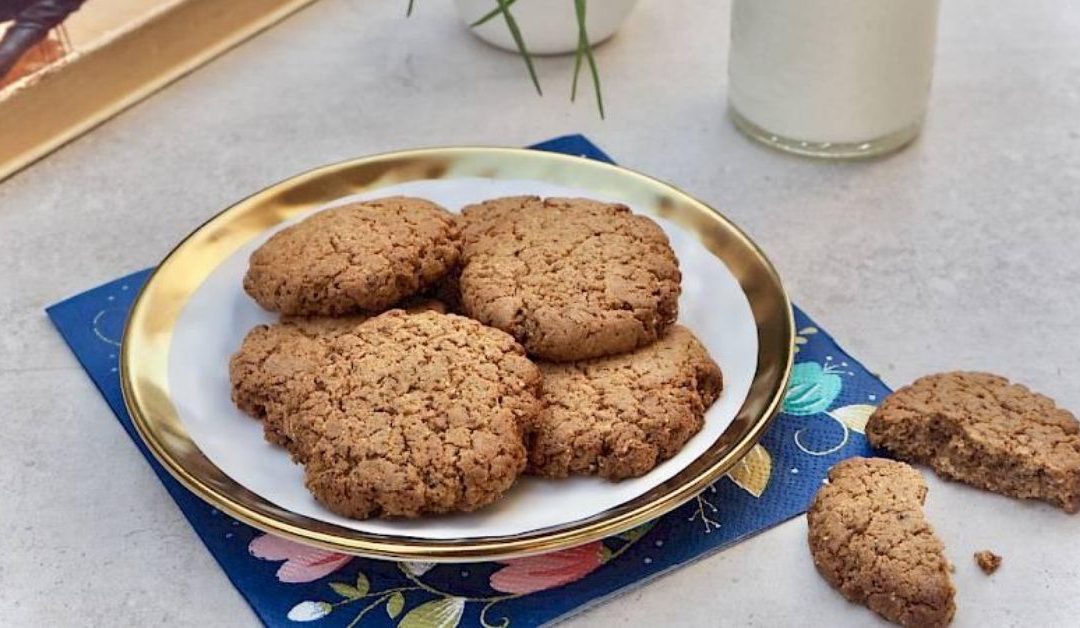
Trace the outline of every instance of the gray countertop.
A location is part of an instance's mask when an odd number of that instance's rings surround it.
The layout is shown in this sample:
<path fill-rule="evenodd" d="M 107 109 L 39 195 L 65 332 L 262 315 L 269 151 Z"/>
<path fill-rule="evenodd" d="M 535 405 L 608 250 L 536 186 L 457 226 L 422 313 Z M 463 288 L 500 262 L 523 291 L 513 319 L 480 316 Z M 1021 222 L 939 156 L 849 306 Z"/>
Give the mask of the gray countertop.
<path fill-rule="evenodd" d="M 404 1 L 322 0 L 0 185 L 0 444 L 0 625 L 252 625 L 256 621 L 166 494 L 43 315 L 45 305 L 161 259 L 174 243 L 210 215 L 252 191 L 314 165 L 402 147 L 464 143 L 522 145 L 570 132 L 584 132 L 623 164 L 662 178 L 722 209 L 756 238 L 778 266 L 793 298 L 892 386 L 936 370 L 974 368 L 999 371 L 1080 409 L 1080 318 L 1080 4 L 1067 0 L 988 3 L 958 0 L 945 1 L 931 111 L 924 134 L 911 148 L 884 160 L 849 164 L 821 163 L 774 153 L 739 136 L 725 116 L 727 2 L 644 1 L 617 37 L 599 49 L 609 120 L 599 121 L 589 98 L 567 102 L 571 64 L 565 57 L 537 62 L 547 95 L 537 99 L 518 60 L 467 36 L 447 2 L 422 2 L 410 22 L 403 18 Z M 928 509 L 957 566 L 959 625 L 1066 626 L 1080 618 L 1080 520 L 1038 504 L 1020 503 L 932 479 Z M 875 621 L 869 611 L 846 603 L 815 575 L 804 543 L 805 521 L 800 518 L 590 611 L 569 624 L 692 625 L 865 625 Z M 989 579 L 976 570 L 971 553 L 986 546 L 1006 556 L 1001 572 Z"/>

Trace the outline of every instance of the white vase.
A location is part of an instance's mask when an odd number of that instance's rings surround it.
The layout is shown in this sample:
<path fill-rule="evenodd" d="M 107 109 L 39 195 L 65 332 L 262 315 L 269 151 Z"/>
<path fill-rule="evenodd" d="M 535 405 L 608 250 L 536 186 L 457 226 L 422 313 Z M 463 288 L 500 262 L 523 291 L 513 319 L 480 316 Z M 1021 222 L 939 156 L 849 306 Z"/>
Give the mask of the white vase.
<path fill-rule="evenodd" d="M 567 54 L 576 51 L 578 43 L 578 27 L 574 0 L 518 0 L 510 6 L 510 11 L 518 26 L 530 54 L 547 55 Z M 636 4 L 638 0 L 587 0 L 586 11 L 586 27 L 591 45 L 599 44 L 613 35 L 626 19 Z M 498 15 L 479 26 L 470 28 L 472 33 L 487 43 L 512 52 L 519 52 L 503 16 Z M 455 0 L 459 15 L 467 26 L 500 6 L 496 0 Z"/>

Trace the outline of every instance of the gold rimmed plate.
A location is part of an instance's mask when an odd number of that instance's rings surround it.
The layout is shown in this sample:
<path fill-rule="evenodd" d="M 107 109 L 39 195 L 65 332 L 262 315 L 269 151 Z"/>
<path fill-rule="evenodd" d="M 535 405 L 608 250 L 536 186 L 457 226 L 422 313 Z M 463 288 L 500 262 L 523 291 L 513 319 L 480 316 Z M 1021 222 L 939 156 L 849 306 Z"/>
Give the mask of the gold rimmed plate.
<path fill-rule="evenodd" d="M 760 438 L 779 407 L 792 365 L 794 329 L 790 305 L 776 272 L 759 248 L 737 227 L 713 209 L 669 185 L 623 168 L 575 157 L 523 149 L 467 147 L 413 150 L 369 157 L 323 167 L 280 182 L 222 211 L 181 242 L 151 276 L 133 307 L 124 336 L 121 366 L 125 402 L 141 437 L 161 463 L 189 489 L 224 512 L 268 532 L 342 552 L 396 560 L 452 561 L 493 560 L 557 550 L 616 534 L 665 513 L 689 499 L 725 474 Z M 474 513 L 409 520 L 348 520 L 323 509 L 304 488 L 302 469 L 291 462 L 286 452 L 264 441 L 260 424 L 236 410 L 229 397 L 228 359 L 251 326 L 275 320 L 246 297 L 240 284 L 251 251 L 281 228 L 327 206 L 393 194 L 426 197 L 454 211 L 471 202 L 507 195 L 581 196 L 621 202 L 657 221 L 670 236 L 684 275 L 679 319 L 696 333 L 725 372 L 725 391 L 706 416 L 705 427 L 677 454 L 644 477 L 613 483 L 592 477 L 560 481 L 523 477 L 502 501 Z"/>

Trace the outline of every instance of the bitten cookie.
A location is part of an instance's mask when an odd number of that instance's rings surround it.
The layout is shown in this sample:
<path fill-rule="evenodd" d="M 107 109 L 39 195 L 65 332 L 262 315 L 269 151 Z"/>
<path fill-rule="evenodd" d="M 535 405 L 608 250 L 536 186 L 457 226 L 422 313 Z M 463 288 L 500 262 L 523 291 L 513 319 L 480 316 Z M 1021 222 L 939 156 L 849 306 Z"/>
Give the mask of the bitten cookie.
<path fill-rule="evenodd" d="M 635 215 L 625 206 L 584 199 L 516 197 L 493 200 L 464 208 L 461 219 L 464 241 L 460 282 L 461 306 L 469 316 L 512 334 L 530 354 L 551 361 L 572 361 L 626 352 L 654 341 L 676 320 L 681 277 L 678 262 L 665 234 L 656 223 L 644 216 Z"/>
<path fill-rule="evenodd" d="M 267 408 L 273 404 L 282 404 L 289 398 L 301 397 L 317 386 L 316 377 L 320 363 L 326 357 L 328 341 L 340 334 L 348 332 L 371 317 L 366 315 L 352 315 L 343 317 L 284 317 L 279 324 L 257 326 L 248 332 L 240 348 L 230 359 L 230 375 L 233 402 L 245 413 L 264 421 L 265 435 L 268 441 L 285 447 L 298 459 L 303 453 L 295 449 L 280 427 L 280 420 L 288 410 L 282 406 L 279 412 L 270 413 Z M 444 312 L 446 308 L 441 302 L 431 299 L 408 299 L 402 305 L 411 313 L 426 311 Z"/>
<path fill-rule="evenodd" d="M 378 516 L 415 517 L 419 515 L 474 510 L 498 499 L 510 487 L 526 465 L 524 430 L 539 414 L 540 371 L 525 357 L 523 349 L 507 334 L 456 315 L 425 312 L 410 315 L 394 309 L 329 339 L 325 355 L 318 359 L 318 386 L 302 391 L 288 391 L 289 400 L 270 409 L 289 408 L 279 420 L 282 432 L 304 456 L 306 484 L 319 501 L 338 514 L 359 519 Z"/>
<path fill-rule="evenodd" d="M 460 233 L 453 216 L 441 207 L 423 199 L 404 197 L 391 197 L 373 201 L 350 204 L 325 210 L 277 233 L 252 254 L 243 287 L 263 308 L 289 315 L 338 315 L 361 311 L 379 312 L 432 286 L 457 264 L 460 254 Z"/>
<path fill-rule="evenodd" d="M 688 329 L 676 324 L 657 342 L 627 354 L 571 363 L 540 363 L 544 378 L 542 398 L 544 409 L 532 431 L 529 458 L 529 473 L 559 478 L 574 474 L 595 474 L 613 480 L 643 475 L 678 452 L 689 439 L 701 429 L 705 412 L 721 393 L 722 373 L 701 344 Z"/>
<path fill-rule="evenodd" d="M 955 612 L 955 591 L 943 545 L 925 519 L 922 508 L 928 489 L 921 475 L 907 464 L 880 458 L 852 458 L 836 464 L 828 473 L 829 483 L 819 490 L 807 514 L 810 550 L 816 567 L 822 576 L 849 600 L 862 604 L 889 620 L 905 626 L 925 628 L 949 625 Z"/>
<path fill-rule="evenodd" d="M 942 476 L 1013 497 L 1041 499 L 1075 514 L 1080 508 L 1080 424 L 1072 414 L 1056 406 L 1051 399 L 993 374 L 970 372 L 949 372 L 921 378 L 889 396 L 867 421 L 866 434 L 872 445 L 904 459 L 929 465 Z"/>

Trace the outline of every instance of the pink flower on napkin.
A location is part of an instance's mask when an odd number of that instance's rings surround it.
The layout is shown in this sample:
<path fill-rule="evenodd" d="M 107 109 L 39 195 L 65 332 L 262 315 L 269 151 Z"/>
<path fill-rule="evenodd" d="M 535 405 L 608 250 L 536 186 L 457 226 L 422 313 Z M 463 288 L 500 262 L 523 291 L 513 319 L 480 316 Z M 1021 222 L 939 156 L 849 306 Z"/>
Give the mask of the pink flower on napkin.
<path fill-rule="evenodd" d="M 579 580 L 595 570 L 607 560 L 608 552 L 602 542 L 597 541 L 584 545 L 551 553 L 507 561 L 503 562 L 507 566 L 493 573 L 490 579 L 490 586 L 497 591 L 516 594 L 526 594 L 553 588 Z"/>
<path fill-rule="evenodd" d="M 249 545 L 249 553 L 258 558 L 271 561 L 285 561 L 276 573 L 277 580 L 284 583 L 304 583 L 314 581 L 338 570 L 351 560 L 351 556 L 307 546 L 282 538 L 267 534 L 254 538 Z"/>

